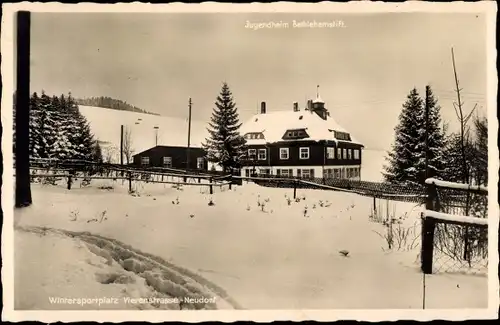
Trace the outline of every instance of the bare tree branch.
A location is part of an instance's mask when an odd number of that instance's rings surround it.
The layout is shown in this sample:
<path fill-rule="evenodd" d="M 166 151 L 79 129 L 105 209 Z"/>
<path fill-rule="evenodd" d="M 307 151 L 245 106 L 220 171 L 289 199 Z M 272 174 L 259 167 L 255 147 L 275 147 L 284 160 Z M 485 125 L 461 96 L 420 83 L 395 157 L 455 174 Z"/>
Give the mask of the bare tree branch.
<path fill-rule="evenodd" d="M 133 153 L 134 153 L 134 150 L 132 146 L 132 132 L 130 128 L 126 127 L 124 131 L 123 148 L 123 152 L 125 156 L 126 162 L 128 164 L 131 162 Z"/>

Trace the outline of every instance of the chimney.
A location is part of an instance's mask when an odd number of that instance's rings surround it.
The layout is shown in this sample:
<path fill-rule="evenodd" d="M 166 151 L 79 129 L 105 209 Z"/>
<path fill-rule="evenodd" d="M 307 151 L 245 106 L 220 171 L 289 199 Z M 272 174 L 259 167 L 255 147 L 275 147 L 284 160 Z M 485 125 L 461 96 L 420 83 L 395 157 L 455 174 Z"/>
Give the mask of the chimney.
<path fill-rule="evenodd" d="M 261 114 L 266 114 L 266 102 L 262 101 L 264 102 L 261 102 Z"/>
<path fill-rule="evenodd" d="M 293 110 L 294 112 L 298 112 L 299 110 L 298 106 L 298 102 L 294 102 L 293 105 Z"/>
<path fill-rule="evenodd" d="M 307 109 L 310 111 L 312 111 L 312 105 L 313 107 L 312 102 L 313 102 L 312 100 L 308 100 L 307 103 Z"/>

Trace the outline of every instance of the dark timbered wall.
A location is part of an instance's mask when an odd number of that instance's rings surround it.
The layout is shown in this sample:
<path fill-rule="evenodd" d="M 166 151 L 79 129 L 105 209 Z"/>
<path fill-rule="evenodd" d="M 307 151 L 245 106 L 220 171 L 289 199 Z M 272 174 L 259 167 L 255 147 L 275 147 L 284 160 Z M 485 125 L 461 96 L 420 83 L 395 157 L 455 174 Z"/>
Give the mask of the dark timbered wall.
<path fill-rule="evenodd" d="M 188 149 L 185 147 L 179 147 L 157 146 L 137 154 L 133 158 L 133 164 L 136 166 L 142 166 L 141 161 L 142 157 L 149 157 L 149 167 L 166 167 L 163 163 L 163 157 L 172 157 L 172 168 L 186 169 L 187 161 L 187 155 Z M 199 148 L 190 148 L 189 152 L 190 154 L 190 161 L 188 169 L 197 169 L 197 158 L 205 157 L 205 153 L 203 149 Z M 208 165 L 205 159 L 204 161 L 203 170 L 208 170 Z"/>
<path fill-rule="evenodd" d="M 362 154 L 361 145 L 352 143 L 338 142 L 338 148 L 347 149 L 355 149 L 359 150 L 359 159 L 354 159 L 354 151 L 352 155 L 352 159 L 337 159 L 337 147 L 334 142 L 329 143 L 308 141 L 295 141 L 293 142 L 283 142 L 264 145 L 249 145 L 247 149 L 257 149 L 256 160 L 246 158 L 245 163 L 246 166 L 316 166 L 357 165 L 361 165 Z M 300 147 L 309 147 L 309 159 L 299 159 L 299 153 Z M 289 148 L 289 159 L 285 160 L 280 159 L 280 148 Z M 335 148 L 335 159 L 328 159 L 326 153 L 326 148 L 328 147 Z M 258 149 L 267 149 L 266 160 L 258 160 Z"/>

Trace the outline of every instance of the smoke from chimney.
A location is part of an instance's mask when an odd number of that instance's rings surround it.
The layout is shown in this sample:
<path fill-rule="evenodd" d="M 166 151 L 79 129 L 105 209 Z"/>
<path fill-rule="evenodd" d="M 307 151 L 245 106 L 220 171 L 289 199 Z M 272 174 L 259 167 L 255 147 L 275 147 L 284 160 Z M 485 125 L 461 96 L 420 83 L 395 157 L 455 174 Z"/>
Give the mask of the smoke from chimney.
<path fill-rule="evenodd" d="M 264 102 L 261 102 L 261 114 L 266 114 L 266 102 L 262 101 Z"/>

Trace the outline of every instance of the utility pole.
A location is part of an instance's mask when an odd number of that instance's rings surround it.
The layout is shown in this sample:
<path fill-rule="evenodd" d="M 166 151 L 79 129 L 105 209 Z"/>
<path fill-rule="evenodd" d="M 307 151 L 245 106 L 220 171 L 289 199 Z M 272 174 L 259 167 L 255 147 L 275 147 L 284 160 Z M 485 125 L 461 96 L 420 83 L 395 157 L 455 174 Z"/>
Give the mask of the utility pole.
<path fill-rule="evenodd" d="M 186 170 L 189 169 L 190 165 L 190 142 L 191 124 L 191 116 L 192 102 L 191 98 L 189 98 L 188 107 L 189 111 L 188 116 L 188 131 L 187 150 L 187 163 Z"/>
<path fill-rule="evenodd" d="M 158 131 L 159 127 L 158 126 L 154 126 L 155 132 L 155 146 L 158 146 Z"/>
<path fill-rule="evenodd" d="M 124 125 L 121 125 L 121 129 L 120 144 L 120 165 L 124 166 L 123 165 L 123 149 L 124 142 L 123 144 L 124 132 Z"/>

